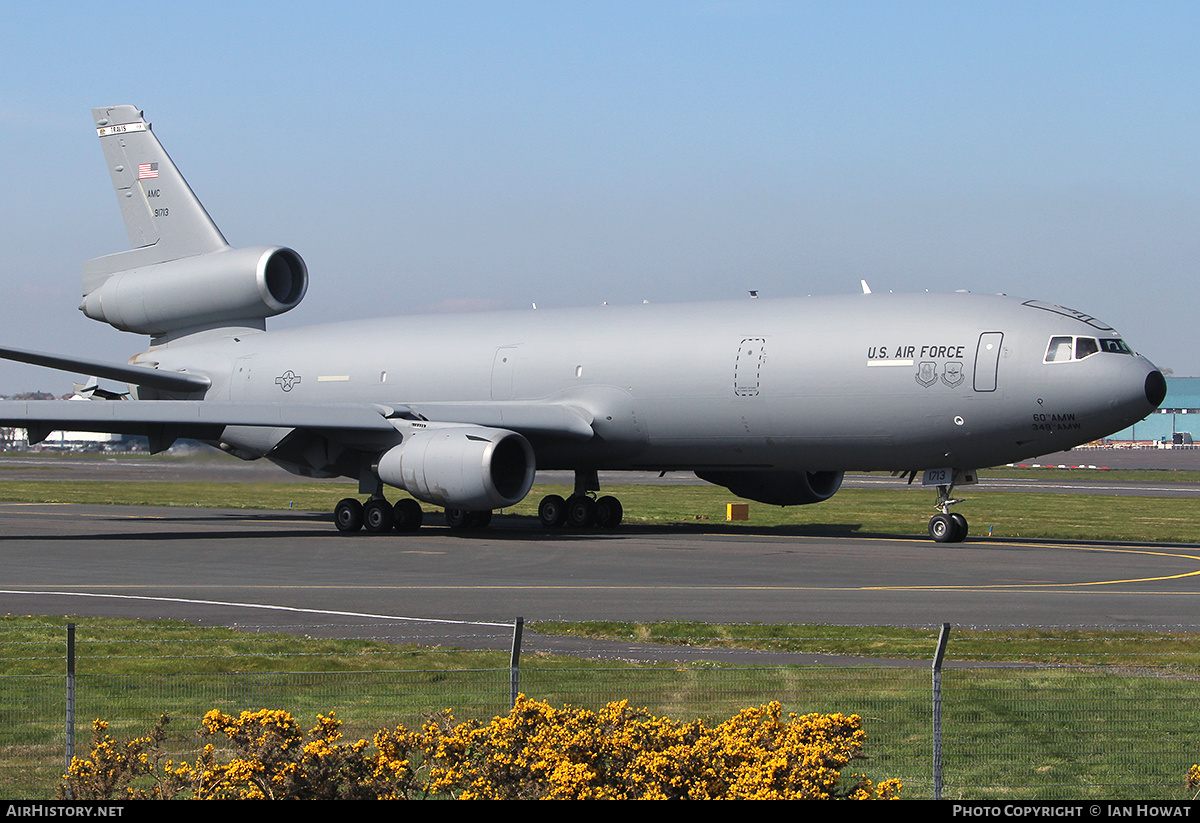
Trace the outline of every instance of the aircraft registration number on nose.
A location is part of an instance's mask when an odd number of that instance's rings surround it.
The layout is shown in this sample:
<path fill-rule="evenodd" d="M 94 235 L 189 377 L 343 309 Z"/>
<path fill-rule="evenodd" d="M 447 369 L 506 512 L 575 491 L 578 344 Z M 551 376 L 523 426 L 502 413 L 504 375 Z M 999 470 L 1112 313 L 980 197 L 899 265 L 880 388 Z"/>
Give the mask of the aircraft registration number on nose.
<path fill-rule="evenodd" d="M 928 469 L 923 472 L 922 479 L 922 485 L 947 485 L 952 484 L 957 486 L 973 484 L 977 482 L 977 473 L 972 470 L 957 470 L 947 467 L 943 468 Z"/>
<path fill-rule="evenodd" d="M 953 477 L 953 468 L 940 468 L 938 469 L 928 469 L 924 471 L 922 479 L 923 485 L 945 485 L 950 483 Z"/>

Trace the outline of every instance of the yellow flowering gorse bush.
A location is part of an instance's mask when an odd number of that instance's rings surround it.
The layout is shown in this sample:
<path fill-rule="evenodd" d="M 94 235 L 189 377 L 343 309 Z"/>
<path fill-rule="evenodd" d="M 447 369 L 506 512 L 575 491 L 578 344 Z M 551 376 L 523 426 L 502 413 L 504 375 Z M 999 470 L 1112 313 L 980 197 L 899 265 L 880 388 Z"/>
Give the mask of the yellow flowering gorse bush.
<path fill-rule="evenodd" d="M 434 715 L 416 732 L 401 727 L 377 732 L 371 741 L 344 742 L 337 718 L 321 716 L 306 737 L 287 712 L 265 710 L 233 716 L 214 711 L 204 717 L 202 734 L 209 740 L 193 764 L 164 762 L 160 752 L 165 716 L 150 735 L 119 746 L 107 734 L 107 725 L 97 720 L 91 758 L 74 760 L 59 794 L 79 799 L 194 797 L 200 799 L 341 799 L 451 797 L 463 799 L 774 799 L 797 798 L 898 799 L 900 782 L 888 779 L 876 785 L 860 775 L 843 782 L 842 769 L 862 755 L 865 737 L 859 716 L 813 714 L 783 717 L 779 703 L 748 709 L 712 728 L 701 721 L 678 723 L 616 701 L 597 712 L 557 707 L 520 697 L 510 713 L 485 724 L 474 721 L 457 723 L 448 711 Z M 233 754 L 223 761 L 213 740 Z"/>

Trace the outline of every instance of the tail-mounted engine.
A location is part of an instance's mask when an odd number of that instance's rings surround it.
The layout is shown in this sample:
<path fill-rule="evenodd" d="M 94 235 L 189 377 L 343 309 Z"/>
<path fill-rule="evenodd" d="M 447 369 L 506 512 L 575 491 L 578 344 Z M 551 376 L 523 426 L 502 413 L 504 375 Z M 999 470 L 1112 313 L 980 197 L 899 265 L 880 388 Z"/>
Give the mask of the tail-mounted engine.
<path fill-rule="evenodd" d="M 430 428 L 414 428 L 405 435 L 403 442 L 381 455 L 377 465 L 377 474 L 385 484 L 404 489 L 419 500 L 433 505 L 475 511 L 490 510 L 516 504 L 528 494 L 534 480 L 535 460 L 532 448 L 525 438 L 512 431 L 477 426 L 422 424 Z"/>
<path fill-rule="evenodd" d="M 151 264 L 114 273 L 85 295 L 80 308 L 88 317 L 106 322 L 118 329 L 157 336 L 187 329 L 244 323 L 258 324 L 266 318 L 288 311 L 300 303 L 307 289 L 308 277 L 306 265 L 298 253 L 285 247 L 255 247 L 236 249 L 228 247 L 218 251 Z"/>

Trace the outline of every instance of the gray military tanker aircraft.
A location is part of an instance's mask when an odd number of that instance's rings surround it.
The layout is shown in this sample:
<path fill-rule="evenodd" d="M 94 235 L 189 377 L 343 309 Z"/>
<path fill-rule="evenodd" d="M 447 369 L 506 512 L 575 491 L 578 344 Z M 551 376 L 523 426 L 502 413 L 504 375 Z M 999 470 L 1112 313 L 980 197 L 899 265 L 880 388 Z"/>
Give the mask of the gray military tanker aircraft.
<path fill-rule="evenodd" d="M 133 249 L 86 262 L 81 311 L 120 330 L 150 336 L 150 347 L 123 365 L 16 349 L 0 349 L 2 357 L 126 383 L 128 393 L 89 390 L 90 401 L 0 402 L 0 424 L 25 427 L 33 443 L 60 429 L 142 434 L 158 452 L 182 436 L 208 442 L 242 459 L 267 459 L 300 476 L 357 478 L 365 502 L 347 497 L 334 510 L 335 525 L 343 532 L 409 530 L 421 525 L 421 502 L 443 508 L 451 528 L 483 527 L 494 509 L 515 505 L 530 492 L 536 467 L 574 470 L 574 493 L 567 499 L 550 494 L 539 503 L 539 519 L 548 527 L 620 524 L 623 508 L 614 496 L 597 496 L 599 470 L 686 470 L 743 498 L 783 506 L 824 502 L 838 491 L 846 470 L 888 470 L 938 487 L 938 504 L 928 529 L 937 542 L 960 542 L 967 534 L 966 518 L 950 511 L 954 486 L 976 481 L 976 469 L 1074 447 L 1127 427 L 1155 409 L 1166 395 L 1164 376 L 1108 326 L 1090 315 L 1036 300 L 969 294 L 875 294 L 676 305 L 642 305 L 365 320 L 268 332 L 265 319 L 298 306 L 309 283 L 306 264 L 290 247 L 230 247 L 135 106 L 121 105 L 91 111 Z M 392 506 L 384 496 L 389 485 L 411 494 Z"/>

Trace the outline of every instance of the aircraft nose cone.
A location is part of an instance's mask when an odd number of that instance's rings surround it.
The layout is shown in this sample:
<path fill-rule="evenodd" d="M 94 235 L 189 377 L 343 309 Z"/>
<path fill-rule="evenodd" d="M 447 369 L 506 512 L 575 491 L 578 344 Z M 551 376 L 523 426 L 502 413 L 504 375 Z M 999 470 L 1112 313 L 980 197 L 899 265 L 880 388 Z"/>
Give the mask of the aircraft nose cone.
<path fill-rule="evenodd" d="M 1146 399 L 1154 409 L 1158 408 L 1165 398 L 1167 391 L 1167 386 L 1165 378 L 1161 372 L 1156 369 L 1148 374 L 1145 379 L 1144 387 Z"/>

